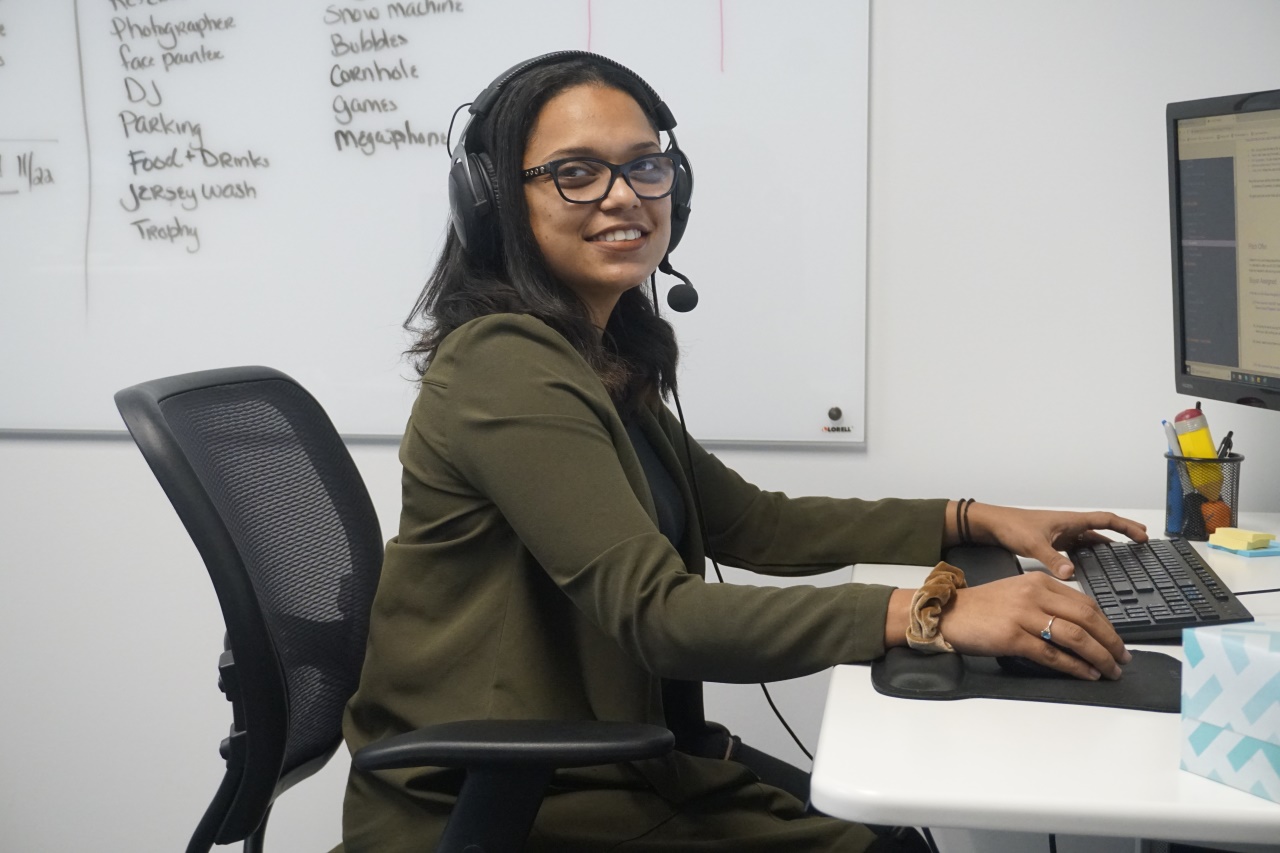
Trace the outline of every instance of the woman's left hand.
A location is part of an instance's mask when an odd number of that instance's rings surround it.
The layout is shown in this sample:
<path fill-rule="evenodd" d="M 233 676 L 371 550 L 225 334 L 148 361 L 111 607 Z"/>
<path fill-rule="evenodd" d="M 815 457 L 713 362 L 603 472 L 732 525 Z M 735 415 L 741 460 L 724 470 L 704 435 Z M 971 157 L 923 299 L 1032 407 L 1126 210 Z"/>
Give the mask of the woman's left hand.
<path fill-rule="evenodd" d="M 1139 542 L 1147 541 L 1146 526 L 1110 512 L 1076 512 L 1049 510 L 1031 510 L 975 503 L 967 508 L 969 527 L 975 540 L 999 545 L 1019 555 L 1039 560 L 1058 578 L 1067 579 L 1073 574 L 1074 568 L 1070 560 L 1060 552 L 1082 544 L 1092 544 L 1109 539 L 1097 531 L 1106 530 L 1121 534 Z"/>

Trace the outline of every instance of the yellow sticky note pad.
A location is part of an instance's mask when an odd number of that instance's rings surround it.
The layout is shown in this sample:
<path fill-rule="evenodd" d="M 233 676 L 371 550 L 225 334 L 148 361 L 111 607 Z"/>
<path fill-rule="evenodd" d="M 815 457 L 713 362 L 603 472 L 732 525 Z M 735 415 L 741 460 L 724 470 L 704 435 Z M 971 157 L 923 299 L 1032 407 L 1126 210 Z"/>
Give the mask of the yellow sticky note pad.
<path fill-rule="evenodd" d="M 1235 550 L 1252 550 L 1266 548 L 1271 542 L 1275 538 L 1273 534 L 1247 530 L 1236 528 L 1220 527 L 1209 536 L 1209 543 Z"/>

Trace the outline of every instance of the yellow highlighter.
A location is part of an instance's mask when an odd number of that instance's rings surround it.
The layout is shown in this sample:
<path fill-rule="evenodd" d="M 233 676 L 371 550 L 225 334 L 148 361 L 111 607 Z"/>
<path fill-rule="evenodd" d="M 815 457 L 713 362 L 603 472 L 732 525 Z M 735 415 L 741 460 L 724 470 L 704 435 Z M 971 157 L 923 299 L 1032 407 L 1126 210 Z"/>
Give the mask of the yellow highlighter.
<path fill-rule="evenodd" d="M 1217 454 L 1207 422 L 1198 402 L 1195 408 L 1182 411 L 1173 419 L 1182 457 L 1214 459 Z M 1214 501 L 1219 500 L 1222 484 L 1221 466 L 1216 463 L 1200 463 L 1188 462 L 1187 467 L 1192 486 L 1207 500 Z"/>

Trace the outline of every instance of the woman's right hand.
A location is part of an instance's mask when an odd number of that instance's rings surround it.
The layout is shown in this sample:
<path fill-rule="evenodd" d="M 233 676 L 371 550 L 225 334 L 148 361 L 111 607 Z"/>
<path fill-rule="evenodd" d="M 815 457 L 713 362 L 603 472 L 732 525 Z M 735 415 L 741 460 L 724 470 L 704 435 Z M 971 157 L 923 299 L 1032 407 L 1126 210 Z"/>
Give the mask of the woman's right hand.
<path fill-rule="evenodd" d="M 1122 665 L 1133 658 L 1110 623 L 1092 599 L 1042 572 L 1029 573 L 958 590 L 943 610 L 940 625 L 941 634 L 960 653 L 989 656 L 1010 655 L 1021 656 L 1083 679 L 1119 679 Z M 1049 626 L 1053 642 L 1043 639 L 1040 632 Z M 1078 658 L 1057 647 L 1072 650 Z"/>

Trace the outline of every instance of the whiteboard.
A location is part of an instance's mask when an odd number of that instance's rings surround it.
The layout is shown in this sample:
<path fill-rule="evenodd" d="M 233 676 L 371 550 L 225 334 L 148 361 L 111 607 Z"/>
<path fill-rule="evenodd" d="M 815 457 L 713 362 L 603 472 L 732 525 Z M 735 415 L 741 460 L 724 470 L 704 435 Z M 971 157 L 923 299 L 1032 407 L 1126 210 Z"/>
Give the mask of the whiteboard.
<path fill-rule="evenodd" d="M 119 430 L 112 394 L 120 388 L 164 375 L 236 364 L 266 364 L 291 374 L 316 395 L 344 435 L 400 435 L 416 392 L 402 325 L 442 245 L 447 219 L 448 125 L 453 112 L 510 65 L 550 50 L 581 49 L 604 53 L 638 72 L 663 96 L 679 122 L 675 133 L 696 169 L 691 222 L 672 263 L 698 286 L 702 304 L 687 316 L 669 312 L 682 346 L 681 395 L 692 434 L 709 441 L 861 443 L 864 435 L 868 0 L 782 4 L 760 0 L 651 0 L 640 7 L 621 0 L 345 0 L 344 4 L 293 0 L 0 0 L 0 430 Z"/>

